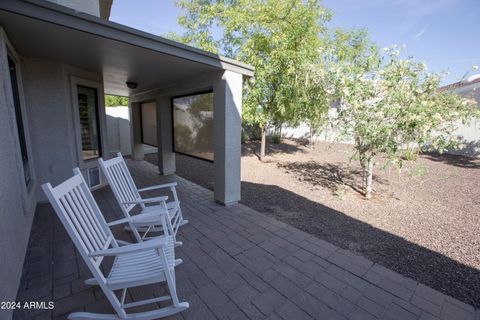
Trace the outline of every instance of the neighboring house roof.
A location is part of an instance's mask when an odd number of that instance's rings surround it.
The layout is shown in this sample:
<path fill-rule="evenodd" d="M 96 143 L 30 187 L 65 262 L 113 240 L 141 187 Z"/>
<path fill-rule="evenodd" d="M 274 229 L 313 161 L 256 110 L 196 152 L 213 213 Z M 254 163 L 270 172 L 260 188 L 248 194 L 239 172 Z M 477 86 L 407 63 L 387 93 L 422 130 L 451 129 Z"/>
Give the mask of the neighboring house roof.
<path fill-rule="evenodd" d="M 470 81 L 461 81 L 457 82 L 444 86 L 439 89 L 442 91 L 449 91 L 454 92 L 459 95 L 463 97 L 475 100 L 478 106 L 480 107 L 480 78 Z"/>
<path fill-rule="evenodd" d="M 127 95 L 168 85 L 195 76 L 207 76 L 209 72 L 217 72 L 221 70 L 229 70 L 248 77 L 253 76 L 254 68 L 242 62 L 198 49 L 135 29 L 45 1 L 35 0 L 1 0 L 0 5 L 0 24 L 6 31 L 15 48 L 25 57 L 33 57 L 57 61 L 104 75 L 105 91 L 112 94 Z M 136 90 L 125 90 L 125 82 L 131 80 L 140 84 Z"/>
<path fill-rule="evenodd" d="M 479 85 L 480 83 L 480 78 L 469 82 L 461 81 L 456 82 L 451 84 L 446 85 L 440 88 L 440 90 L 457 90 L 461 88 L 473 85 L 478 83 Z"/>

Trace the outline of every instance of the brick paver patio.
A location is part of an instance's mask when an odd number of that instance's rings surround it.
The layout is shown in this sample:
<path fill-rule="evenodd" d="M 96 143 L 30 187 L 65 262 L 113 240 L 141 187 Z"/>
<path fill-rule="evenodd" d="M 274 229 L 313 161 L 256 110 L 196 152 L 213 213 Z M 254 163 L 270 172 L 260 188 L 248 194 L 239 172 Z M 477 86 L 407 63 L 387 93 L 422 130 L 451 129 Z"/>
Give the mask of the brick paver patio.
<path fill-rule="evenodd" d="M 190 303 L 190 310 L 170 318 L 175 319 L 399 319 L 465 319 L 480 320 L 480 313 L 470 306 L 363 258 L 276 220 L 265 216 L 243 205 L 223 207 L 214 203 L 212 192 L 177 176 L 163 177 L 158 175 L 156 167 L 146 162 L 126 160 L 139 187 L 178 180 L 178 189 L 184 214 L 191 223 L 183 227 L 179 239 L 185 244 L 177 250 L 177 256 L 185 262 L 177 268 L 177 285 L 180 298 Z M 33 227 L 17 301 L 56 301 L 54 310 L 17 310 L 13 319 L 65 319 L 69 312 L 85 310 L 96 312 L 114 313 L 99 288 L 86 286 L 83 282 L 90 274 L 49 205 L 38 205 Z M 121 217 L 111 190 L 107 187 L 93 193 L 108 221 Z M 161 295 L 163 290 L 159 285 L 130 291 L 131 298 Z M 122 229 L 114 231 L 121 238 L 129 237 Z"/>

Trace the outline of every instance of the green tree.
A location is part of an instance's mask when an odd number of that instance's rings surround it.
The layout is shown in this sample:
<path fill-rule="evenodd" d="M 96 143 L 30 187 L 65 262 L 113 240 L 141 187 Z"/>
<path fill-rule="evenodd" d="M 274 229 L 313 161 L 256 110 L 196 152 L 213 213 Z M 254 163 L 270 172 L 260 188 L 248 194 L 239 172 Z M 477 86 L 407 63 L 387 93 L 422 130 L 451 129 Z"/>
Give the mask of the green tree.
<path fill-rule="evenodd" d="M 465 122 L 476 115 L 475 104 L 453 93 L 439 90 L 440 76 L 427 71 L 425 64 L 414 61 L 412 58 L 400 59 L 398 47 L 393 47 L 386 50 L 386 55 L 378 69 L 358 73 L 357 66 L 347 63 L 339 63 L 336 67 L 342 104 L 339 114 L 338 123 L 343 135 L 353 138 L 355 151 L 361 165 L 363 177 L 363 187 L 366 198 L 371 198 L 372 193 L 373 171 L 376 157 L 382 153 L 388 157 L 387 164 L 397 164 L 401 166 L 406 153 L 412 145 L 419 149 L 426 146 L 442 152 L 449 146 L 454 146 L 458 141 L 450 135 L 456 128 L 459 120 Z"/>
<path fill-rule="evenodd" d="M 346 63 L 355 68 L 356 73 L 369 71 L 378 66 L 378 54 L 375 44 L 369 39 L 366 30 L 351 30 L 335 29 L 326 37 L 315 61 L 304 65 L 304 69 L 301 73 L 298 89 L 302 92 L 298 94 L 301 105 L 299 112 L 300 121 L 306 122 L 310 127 L 310 143 L 313 147 L 313 138 L 316 134 L 325 129 L 330 122 L 329 115 L 329 110 L 334 103 L 340 98 L 337 80 L 336 66 L 340 64 Z"/>
<path fill-rule="evenodd" d="M 128 97 L 118 96 L 109 95 L 105 95 L 105 106 L 109 107 L 116 106 L 128 106 Z"/>
<path fill-rule="evenodd" d="M 265 154 L 266 128 L 272 124 L 278 125 L 295 119 L 300 104 L 298 94 L 303 93 L 296 89 L 303 66 L 316 58 L 321 44 L 321 35 L 326 30 L 324 25 L 330 18 L 330 12 L 321 5 L 319 0 L 244 0 L 232 1 L 210 0 L 181 0 L 177 4 L 186 11 L 185 15 L 179 18 L 179 22 L 186 30 L 184 35 L 175 39 L 197 47 L 214 52 L 219 52 L 228 56 L 245 62 L 255 67 L 255 79 L 246 82 L 243 106 L 243 119 L 247 124 L 260 126 L 262 141 L 260 154 L 262 160 Z M 218 40 L 213 39 L 212 30 L 216 26 L 222 31 L 222 37 Z"/>

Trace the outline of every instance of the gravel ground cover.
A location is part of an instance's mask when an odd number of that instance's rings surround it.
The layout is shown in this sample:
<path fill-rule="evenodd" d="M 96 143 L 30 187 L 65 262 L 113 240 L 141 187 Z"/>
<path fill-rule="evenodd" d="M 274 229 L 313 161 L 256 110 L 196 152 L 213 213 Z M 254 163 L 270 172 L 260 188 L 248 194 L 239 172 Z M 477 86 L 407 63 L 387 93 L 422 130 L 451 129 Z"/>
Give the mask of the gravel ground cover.
<path fill-rule="evenodd" d="M 259 147 L 257 142 L 249 142 L 243 146 L 242 165 L 242 203 L 258 211 L 283 221 L 343 248 L 353 251 L 402 274 L 472 305 L 480 308 L 480 160 L 460 156 L 442 155 L 422 155 L 417 162 L 406 164 L 402 170 L 394 168 L 380 169 L 380 164 L 375 168 L 374 197 L 368 201 L 359 194 L 358 163 L 350 160 L 351 145 L 320 143 L 312 150 L 298 142 L 286 140 L 281 144 L 268 146 L 266 162 L 260 162 L 257 155 Z M 177 155 L 177 174 L 209 189 L 213 189 L 213 164 L 185 156 Z M 147 160 L 154 162 L 156 157 L 148 156 Z"/>

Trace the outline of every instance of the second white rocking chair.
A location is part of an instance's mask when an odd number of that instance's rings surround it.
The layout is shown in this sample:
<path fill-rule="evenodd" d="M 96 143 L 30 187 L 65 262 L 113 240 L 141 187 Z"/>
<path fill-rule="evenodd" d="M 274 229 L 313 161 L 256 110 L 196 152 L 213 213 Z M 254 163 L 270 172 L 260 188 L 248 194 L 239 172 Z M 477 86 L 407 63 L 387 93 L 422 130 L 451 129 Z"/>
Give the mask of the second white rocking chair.
<path fill-rule="evenodd" d="M 54 188 L 48 183 L 41 185 L 54 209 L 89 269 L 95 278 L 86 281 L 86 283 L 99 285 L 117 314 L 104 314 L 84 312 L 71 313 L 68 318 L 72 320 L 89 319 L 137 319 L 149 320 L 171 315 L 183 311 L 189 307 L 188 303 L 179 301 L 176 290 L 175 275 L 175 267 L 180 261 L 175 260 L 173 236 L 163 236 L 144 242 L 120 246 L 114 237 L 82 176 L 77 174 Z M 170 295 L 131 302 L 125 302 L 128 288 L 157 283 L 166 282 Z M 127 313 L 125 309 L 155 303 L 172 300 L 171 306 L 135 313 Z M 106 277 L 100 267 L 106 256 L 115 257 L 109 273 Z M 124 222 L 134 221 L 136 217 L 120 219 Z"/>
<path fill-rule="evenodd" d="M 168 212 L 169 222 L 167 226 L 161 224 L 159 218 L 154 217 L 148 221 L 134 224 L 130 226 L 135 235 L 139 241 L 137 234 L 138 233 L 142 239 L 148 238 L 146 233 L 153 232 L 161 232 L 172 235 L 177 246 L 183 244 L 175 239 L 179 228 L 179 227 L 189 222 L 183 219 L 182 212 L 176 190 L 177 182 L 147 187 L 142 189 L 137 188 L 122 156 L 119 152 L 117 157 L 108 160 L 98 159 L 99 165 L 109 184 L 114 194 L 117 201 L 126 217 L 130 217 L 131 212 L 136 205 L 140 205 L 141 213 L 160 213 Z M 144 198 L 140 197 L 140 192 L 149 191 L 168 187 L 173 195 L 173 201 L 165 202 L 164 197 Z M 156 204 L 158 205 L 147 206 L 144 204 Z"/>

